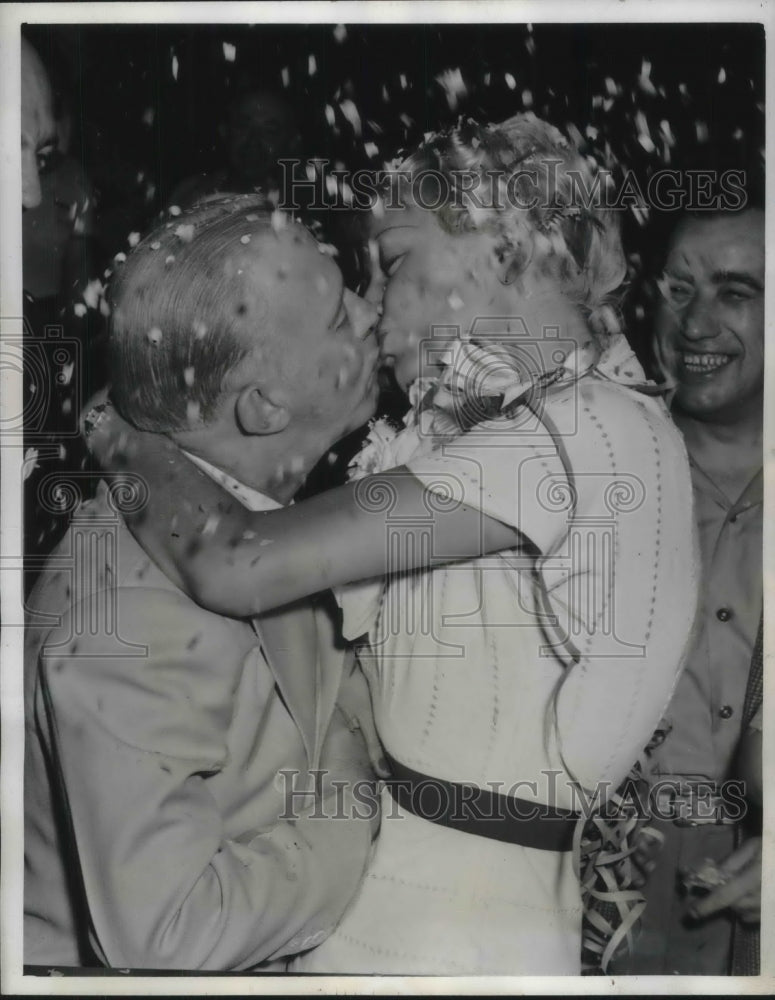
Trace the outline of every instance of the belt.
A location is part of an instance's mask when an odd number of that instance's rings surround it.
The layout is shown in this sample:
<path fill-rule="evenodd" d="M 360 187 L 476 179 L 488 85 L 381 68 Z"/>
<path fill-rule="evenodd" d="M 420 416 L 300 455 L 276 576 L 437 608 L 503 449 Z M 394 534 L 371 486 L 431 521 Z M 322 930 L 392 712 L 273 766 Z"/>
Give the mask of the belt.
<path fill-rule="evenodd" d="M 650 801 L 652 814 L 661 819 L 673 822 L 676 826 L 689 827 L 712 825 L 736 825 L 745 814 L 745 803 L 742 795 L 731 798 L 717 791 L 714 784 L 704 779 L 663 779 L 655 784 L 650 793 Z"/>
<path fill-rule="evenodd" d="M 572 849 L 573 835 L 579 814 L 570 810 L 561 809 L 474 786 L 454 783 L 415 771 L 386 754 L 393 775 L 386 783 L 393 799 L 407 811 L 419 817 L 447 828 L 500 841 L 541 850 L 568 851 Z"/>

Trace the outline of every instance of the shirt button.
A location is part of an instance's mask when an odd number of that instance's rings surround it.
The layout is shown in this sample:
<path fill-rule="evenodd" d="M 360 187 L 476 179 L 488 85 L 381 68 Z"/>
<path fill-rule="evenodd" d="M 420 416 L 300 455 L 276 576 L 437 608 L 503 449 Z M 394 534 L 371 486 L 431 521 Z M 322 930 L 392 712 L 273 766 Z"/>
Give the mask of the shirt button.
<path fill-rule="evenodd" d="M 729 705 L 725 705 L 720 708 L 719 712 L 719 716 L 723 719 L 728 719 L 732 717 L 734 709 Z"/>
<path fill-rule="evenodd" d="M 726 622 L 730 620 L 733 616 L 733 612 L 729 608 L 723 607 L 717 610 L 716 615 L 717 619 L 722 622 Z"/>

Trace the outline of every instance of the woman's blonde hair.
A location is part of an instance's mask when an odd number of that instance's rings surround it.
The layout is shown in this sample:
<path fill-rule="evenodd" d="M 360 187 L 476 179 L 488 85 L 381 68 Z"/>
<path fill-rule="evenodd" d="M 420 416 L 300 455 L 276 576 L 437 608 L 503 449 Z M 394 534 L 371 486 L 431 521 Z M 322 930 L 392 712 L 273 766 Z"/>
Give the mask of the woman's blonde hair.
<path fill-rule="evenodd" d="M 604 175 L 590 157 L 584 157 L 556 127 L 526 112 L 498 124 L 482 125 L 471 119 L 461 119 L 455 127 L 430 136 L 400 164 L 399 174 L 411 177 L 413 197 L 422 188 L 423 174 L 437 186 L 440 176 L 449 195 L 435 210 L 443 227 L 452 233 L 486 229 L 501 236 L 499 252 L 509 260 L 515 275 L 532 263 L 554 278 L 562 292 L 583 310 L 593 332 L 601 335 L 619 332 L 614 309 L 616 291 L 627 273 L 617 214 L 604 205 Z"/>

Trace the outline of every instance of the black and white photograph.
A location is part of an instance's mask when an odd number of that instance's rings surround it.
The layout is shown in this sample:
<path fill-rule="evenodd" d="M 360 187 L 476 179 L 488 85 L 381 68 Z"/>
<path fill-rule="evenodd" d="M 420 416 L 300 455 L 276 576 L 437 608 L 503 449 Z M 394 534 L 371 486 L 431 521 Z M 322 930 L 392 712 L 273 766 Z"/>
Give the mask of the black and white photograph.
<path fill-rule="evenodd" d="M 773 958 L 761 944 L 773 930 L 773 752 L 763 724 L 773 561 L 765 511 L 765 455 L 772 455 L 772 349 L 765 354 L 767 58 L 771 3 L 550 3 L 6 4 L 0 12 L 3 147 L 0 307 L 2 851 L 0 962 L 3 994 L 598 993 L 767 993 L 775 989 Z"/>

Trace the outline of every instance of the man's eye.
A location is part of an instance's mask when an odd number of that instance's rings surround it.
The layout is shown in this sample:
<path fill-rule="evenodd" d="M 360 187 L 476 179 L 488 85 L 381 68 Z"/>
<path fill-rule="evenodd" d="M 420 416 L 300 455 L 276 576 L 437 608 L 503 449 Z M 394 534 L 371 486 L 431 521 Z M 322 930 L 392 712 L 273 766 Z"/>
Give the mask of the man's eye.
<path fill-rule="evenodd" d="M 674 306 L 679 306 L 687 304 L 692 298 L 694 294 L 694 286 L 671 277 L 667 275 L 663 275 L 657 282 L 659 290 L 663 297 Z"/>
<path fill-rule="evenodd" d="M 37 154 L 37 164 L 39 173 L 43 174 L 48 173 L 55 169 L 62 159 L 62 154 L 57 150 L 43 151 Z"/>
<path fill-rule="evenodd" d="M 731 286 L 720 289 L 720 297 L 723 301 L 734 304 L 745 301 L 753 297 L 752 290 L 745 286 Z"/>

